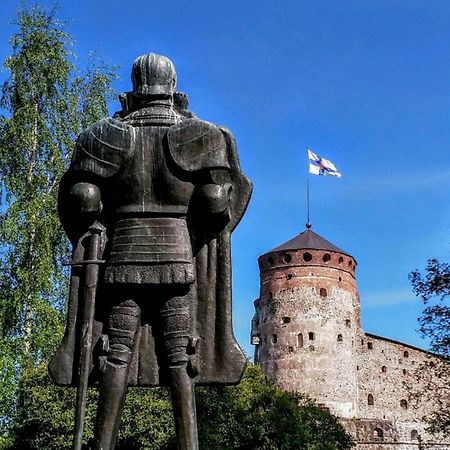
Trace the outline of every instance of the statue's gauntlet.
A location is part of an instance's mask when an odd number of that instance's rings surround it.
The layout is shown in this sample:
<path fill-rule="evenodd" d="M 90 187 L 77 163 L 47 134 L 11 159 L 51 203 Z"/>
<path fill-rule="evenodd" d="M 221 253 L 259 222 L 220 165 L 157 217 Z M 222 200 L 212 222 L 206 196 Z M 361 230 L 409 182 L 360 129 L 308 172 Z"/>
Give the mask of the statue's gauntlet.
<path fill-rule="evenodd" d="M 102 211 L 102 206 L 100 190 L 98 186 L 87 182 L 76 182 L 71 188 L 69 194 L 68 201 L 70 201 L 72 211 L 76 212 L 79 222 L 88 226 L 96 220 Z"/>
<path fill-rule="evenodd" d="M 196 193 L 198 201 L 207 213 L 215 215 L 226 215 L 228 212 L 232 187 L 231 183 L 225 183 L 221 185 L 213 184 L 204 184 L 197 189 Z"/>

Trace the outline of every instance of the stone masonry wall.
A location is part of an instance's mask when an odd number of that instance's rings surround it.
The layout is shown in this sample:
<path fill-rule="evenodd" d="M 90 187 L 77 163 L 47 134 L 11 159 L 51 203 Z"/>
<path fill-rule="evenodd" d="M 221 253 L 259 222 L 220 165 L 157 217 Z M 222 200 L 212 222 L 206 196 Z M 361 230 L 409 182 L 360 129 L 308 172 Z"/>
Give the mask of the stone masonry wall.
<path fill-rule="evenodd" d="M 356 264 L 351 256 L 333 251 L 307 249 L 267 253 L 259 258 L 261 282 L 260 296 L 255 302 L 255 316 L 252 322 L 252 342 L 255 346 L 255 361 L 280 387 L 307 395 L 340 418 L 343 425 L 355 438 L 357 450 L 450 450 L 450 441 L 427 433 L 423 418 L 436 408 L 432 399 L 415 400 L 415 394 L 426 389 L 418 377 L 425 362 L 434 357 L 428 353 L 411 346 L 363 332 L 360 325 L 360 303 L 355 281 Z"/>
<path fill-rule="evenodd" d="M 282 388 L 307 393 L 340 417 L 354 417 L 357 413 L 357 400 L 356 344 L 354 338 L 359 329 L 359 306 L 353 274 L 354 264 L 353 259 L 347 258 L 351 263 L 350 270 L 342 270 L 338 262 L 340 255 L 327 252 L 310 250 L 310 264 L 302 263 L 303 254 L 290 253 L 288 261 L 277 265 L 277 261 L 283 261 L 287 254 L 272 255 L 274 268 L 263 271 L 261 279 L 261 298 L 256 302 L 259 342 L 257 360 L 266 374 L 277 382 Z M 315 260 L 323 261 L 324 254 L 330 255 L 330 265 L 313 265 Z"/>

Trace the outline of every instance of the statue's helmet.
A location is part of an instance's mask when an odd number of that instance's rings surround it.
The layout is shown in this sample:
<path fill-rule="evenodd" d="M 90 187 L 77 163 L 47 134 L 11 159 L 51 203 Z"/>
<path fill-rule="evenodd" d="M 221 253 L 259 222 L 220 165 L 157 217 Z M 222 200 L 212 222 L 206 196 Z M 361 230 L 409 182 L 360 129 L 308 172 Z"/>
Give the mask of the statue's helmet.
<path fill-rule="evenodd" d="M 164 56 L 151 53 L 138 57 L 134 62 L 132 68 L 131 78 L 133 85 L 133 93 L 138 96 L 161 95 L 173 95 L 176 85 L 176 75 L 175 68 L 171 60 Z"/>

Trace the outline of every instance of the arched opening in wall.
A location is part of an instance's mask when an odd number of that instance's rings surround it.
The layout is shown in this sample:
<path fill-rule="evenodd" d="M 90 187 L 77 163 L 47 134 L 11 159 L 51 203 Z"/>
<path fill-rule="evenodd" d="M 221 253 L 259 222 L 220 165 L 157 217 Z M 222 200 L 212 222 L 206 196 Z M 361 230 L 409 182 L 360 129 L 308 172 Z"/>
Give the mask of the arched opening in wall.
<path fill-rule="evenodd" d="M 286 316 L 282 318 L 282 322 L 283 324 L 287 324 L 291 322 L 291 318 L 287 316 Z"/>
<path fill-rule="evenodd" d="M 417 430 L 412 430 L 411 433 L 411 440 L 418 440 L 419 437 L 418 432 Z"/>
<path fill-rule="evenodd" d="M 323 262 L 328 263 L 331 259 L 331 258 L 330 254 L 326 253 L 325 253 L 322 258 Z"/>
<path fill-rule="evenodd" d="M 342 257 L 339 257 L 338 261 L 339 265 L 343 265 L 342 264 L 344 260 L 345 259 L 341 256 Z"/>
<path fill-rule="evenodd" d="M 410 357 L 409 356 L 409 352 L 408 351 L 404 351 L 403 356 L 406 358 Z"/>
<path fill-rule="evenodd" d="M 382 366 L 381 371 L 383 372 L 381 373 L 386 373 L 387 371 L 387 367 L 386 366 Z"/>
<path fill-rule="evenodd" d="M 372 342 L 368 342 L 367 344 L 367 348 L 370 350 L 373 349 L 373 345 Z"/>
<path fill-rule="evenodd" d="M 345 322 L 346 327 L 350 328 L 351 324 L 351 320 L 350 319 L 346 319 Z"/>
<path fill-rule="evenodd" d="M 282 259 L 283 263 L 287 264 L 291 263 L 292 259 L 292 256 L 290 254 L 286 254 L 284 255 L 283 255 Z"/>
<path fill-rule="evenodd" d="M 312 254 L 308 252 L 304 252 L 306 253 L 303 253 L 303 260 L 306 262 L 308 262 L 312 260 Z"/>
<path fill-rule="evenodd" d="M 338 334 L 337 337 L 337 342 L 343 342 L 343 338 L 342 334 Z"/>
<path fill-rule="evenodd" d="M 292 273 L 288 273 L 287 275 L 287 279 L 290 280 L 293 278 L 293 274 Z"/>
<path fill-rule="evenodd" d="M 400 402 L 400 404 L 401 408 L 406 410 L 408 406 L 407 400 L 403 399 Z"/>
<path fill-rule="evenodd" d="M 373 434 L 374 437 L 379 438 L 383 438 L 384 434 L 382 429 L 380 428 L 375 428 Z"/>
<path fill-rule="evenodd" d="M 289 353 L 292 353 L 294 350 L 295 349 L 291 346 L 289 346 L 288 349 Z"/>
<path fill-rule="evenodd" d="M 368 394 L 367 401 L 367 402 L 369 406 L 373 406 L 374 404 L 374 398 L 372 394 Z"/>
<path fill-rule="evenodd" d="M 350 259 L 348 262 L 348 267 L 351 268 L 352 268 L 352 262 Z"/>
<path fill-rule="evenodd" d="M 273 267 L 275 263 L 273 257 L 269 257 L 267 261 L 268 261 L 268 263 L 269 267 Z"/>
<path fill-rule="evenodd" d="M 301 333 L 299 333 L 297 337 L 297 344 L 299 348 L 302 348 L 303 346 L 303 334 Z"/>
<path fill-rule="evenodd" d="M 311 342 L 312 341 L 315 339 L 315 336 L 314 332 L 309 332 L 308 334 L 308 338 Z"/>
<path fill-rule="evenodd" d="M 277 343 L 277 336 L 278 335 L 274 334 L 272 336 L 272 342 L 273 344 Z"/>
<path fill-rule="evenodd" d="M 320 291 L 319 292 L 321 297 L 327 297 L 327 290 L 324 288 L 320 288 Z"/>
<path fill-rule="evenodd" d="M 403 375 L 406 375 L 407 374 L 407 370 L 405 369 L 402 370 Z"/>
<path fill-rule="evenodd" d="M 342 277 L 339 277 L 339 282 L 341 282 L 342 281 Z"/>

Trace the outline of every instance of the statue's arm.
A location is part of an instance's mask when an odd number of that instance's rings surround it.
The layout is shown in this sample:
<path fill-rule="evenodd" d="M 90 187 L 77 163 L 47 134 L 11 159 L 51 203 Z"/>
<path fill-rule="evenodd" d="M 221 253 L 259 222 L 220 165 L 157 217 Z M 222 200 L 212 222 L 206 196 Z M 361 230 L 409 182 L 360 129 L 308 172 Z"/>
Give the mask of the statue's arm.
<path fill-rule="evenodd" d="M 230 181 L 230 175 L 228 170 L 224 169 L 207 169 L 199 179 L 198 183 L 194 191 L 195 201 L 200 209 L 207 215 L 211 216 L 211 218 L 220 218 L 221 220 L 229 218 L 229 211 L 231 195 L 233 187 Z"/>
<path fill-rule="evenodd" d="M 69 238 L 74 243 L 83 234 L 94 221 L 99 219 L 102 209 L 103 192 L 105 184 L 122 169 L 129 159 L 134 149 L 134 129 L 118 120 L 107 118 L 96 123 L 81 133 L 77 141 L 70 166 L 61 181 L 59 191 L 59 213 L 62 224 Z"/>
<path fill-rule="evenodd" d="M 230 209 L 230 200 L 233 188 L 230 175 L 230 165 L 228 159 L 228 153 L 227 142 L 224 134 L 216 125 L 193 118 L 183 121 L 169 129 L 167 133 L 168 155 L 174 166 L 192 180 L 195 186 L 191 207 L 191 211 L 198 221 L 203 222 L 204 226 L 213 225 L 214 229 L 228 222 Z"/>

